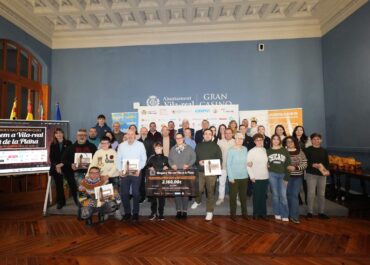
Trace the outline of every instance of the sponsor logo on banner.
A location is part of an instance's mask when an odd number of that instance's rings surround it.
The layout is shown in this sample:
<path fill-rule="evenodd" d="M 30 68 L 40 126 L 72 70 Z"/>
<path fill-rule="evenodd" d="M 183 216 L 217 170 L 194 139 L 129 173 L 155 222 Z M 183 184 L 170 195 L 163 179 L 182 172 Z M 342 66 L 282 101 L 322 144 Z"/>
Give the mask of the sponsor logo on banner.
<path fill-rule="evenodd" d="M 153 95 L 149 96 L 146 102 L 146 106 L 176 106 L 180 105 L 184 106 L 201 105 L 232 105 L 233 103 L 229 98 L 227 93 L 205 93 L 201 95 L 195 95 L 195 97 L 189 96 L 176 96 L 172 97 L 168 96 L 163 97 L 161 100 L 157 96 Z"/>
<path fill-rule="evenodd" d="M 153 95 L 151 96 L 149 96 L 146 102 L 147 106 L 158 106 L 160 105 L 160 101 L 159 98 Z"/>

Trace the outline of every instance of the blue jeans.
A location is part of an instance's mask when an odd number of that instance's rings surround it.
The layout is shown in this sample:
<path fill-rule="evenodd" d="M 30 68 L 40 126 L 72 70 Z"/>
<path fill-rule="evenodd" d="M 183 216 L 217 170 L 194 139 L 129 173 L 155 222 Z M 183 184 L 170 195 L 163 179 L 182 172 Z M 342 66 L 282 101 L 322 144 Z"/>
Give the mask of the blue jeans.
<path fill-rule="evenodd" d="M 274 215 L 278 215 L 282 217 L 283 218 L 288 218 L 289 210 L 288 211 L 287 193 L 287 189 L 284 183 L 283 179 L 285 174 L 281 173 L 269 172 L 269 180 L 272 191 L 272 203 Z"/>
<path fill-rule="evenodd" d="M 130 186 L 131 188 L 133 200 L 133 214 L 139 214 L 140 189 L 141 177 L 139 176 L 129 176 L 131 175 L 124 177 L 121 178 L 120 191 L 125 214 L 131 214 L 130 192 Z"/>
<path fill-rule="evenodd" d="M 303 177 L 290 177 L 288 182 L 287 193 L 289 212 L 290 217 L 297 220 L 299 219 L 299 202 L 298 195 L 300 191 L 302 184 Z"/>

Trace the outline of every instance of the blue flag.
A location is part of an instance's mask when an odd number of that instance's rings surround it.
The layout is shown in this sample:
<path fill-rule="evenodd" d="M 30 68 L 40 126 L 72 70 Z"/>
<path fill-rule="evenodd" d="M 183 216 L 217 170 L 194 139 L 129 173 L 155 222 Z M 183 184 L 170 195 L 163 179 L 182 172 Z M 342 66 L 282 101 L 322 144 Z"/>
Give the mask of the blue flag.
<path fill-rule="evenodd" d="M 62 120 L 61 115 L 60 108 L 59 107 L 59 103 L 56 104 L 55 116 L 54 120 Z"/>

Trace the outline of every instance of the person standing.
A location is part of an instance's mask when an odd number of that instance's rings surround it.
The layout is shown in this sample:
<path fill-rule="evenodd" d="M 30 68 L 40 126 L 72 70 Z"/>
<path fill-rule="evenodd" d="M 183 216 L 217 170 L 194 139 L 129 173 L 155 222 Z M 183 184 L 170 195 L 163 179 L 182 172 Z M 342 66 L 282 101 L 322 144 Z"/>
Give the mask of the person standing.
<path fill-rule="evenodd" d="M 169 163 L 170 167 L 174 170 L 186 170 L 192 168 L 196 160 L 196 155 L 193 149 L 188 145 L 184 143 L 184 138 L 181 133 L 177 133 L 175 137 L 176 141 L 176 145 L 171 148 L 169 156 Z M 177 210 L 176 219 L 187 219 L 187 214 L 189 197 L 179 196 L 175 196 L 176 212 Z M 190 131 L 191 130 L 185 130 Z"/>
<path fill-rule="evenodd" d="M 264 135 L 258 133 L 253 136 L 253 138 L 256 146 L 249 151 L 248 152 L 247 163 L 248 167 L 247 168 L 250 179 L 254 186 L 253 193 L 253 219 L 266 219 L 267 217 L 266 198 L 267 190 L 269 182 L 268 161 L 266 150 L 263 145 L 264 141 Z"/>
<path fill-rule="evenodd" d="M 64 131 L 60 128 L 55 128 L 53 140 L 50 146 L 50 154 L 49 152 L 50 166 L 49 175 L 53 177 L 55 183 L 56 189 L 56 200 L 57 204 L 56 208 L 59 209 L 63 208 L 66 204 L 64 192 L 64 183 L 63 178 L 64 180 L 63 171 L 64 165 L 62 162 L 62 157 L 67 148 L 73 143 L 65 138 Z M 69 185 L 69 188 L 72 194 L 71 186 L 72 188 L 74 183 L 71 183 L 74 179 L 66 177 L 67 181 Z"/>
<path fill-rule="evenodd" d="M 138 221 L 139 217 L 140 186 L 141 181 L 140 172 L 144 167 L 147 159 L 146 152 L 145 148 L 143 143 L 136 140 L 136 135 L 134 130 L 128 130 L 127 134 L 127 140 L 119 145 L 117 155 L 116 166 L 119 172 L 121 179 L 121 183 L 120 187 L 121 191 L 121 195 L 124 208 L 124 215 L 123 220 L 127 221 L 131 219 L 131 216 L 133 221 Z M 123 162 L 132 159 L 138 160 L 137 170 L 133 171 L 127 169 L 123 167 Z M 133 207 L 132 214 L 131 214 L 130 191 L 130 187 L 132 191 L 133 203 Z"/>
<path fill-rule="evenodd" d="M 305 131 L 303 126 L 298 125 L 298 126 L 295 127 L 292 134 L 293 138 L 296 139 L 299 144 L 300 150 L 305 151 L 305 149 L 312 145 L 310 138 L 306 135 Z M 303 180 L 303 184 L 304 198 L 304 202 L 307 206 L 307 183 L 304 175 Z M 299 203 L 303 205 L 303 201 L 300 195 L 298 195 L 299 197 Z"/>
<path fill-rule="evenodd" d="M 235 135 L 235 144 L 228 150 L 227 159 L 227 173 L 229 178 L 230 188 L 230 215 L 232 220 L 236 221 L 237 196 L 239 197 L 241 208 L 242 217 L 247 220 L 247 197 L 246 199 L 247 191 L 248 178 L 247 165 L 247 156 L 248 152 L 246 147 L 243 146 L 243 142 L 245 137 L 242 133 L 238 132 Z"/>
<path fill-rule="evenodd" d="M 288 183 L 287 189 L 287 193 L 289 212 L 290 219 L 292 222 L 297 224 L 300 223 L 299 218 L 299 193 L 301 189 L 303 177 L 304 175 L 304 171 L 307 167 L 307 161 L 306 157 L 304 153 L 300 148 L 298 142 L 294 137 L 288 136 L 285 140 L 286 147 L 290 155 L 291 159 L 291 163 L 290 172 L 290 177 Z"/>
<path fill-rule="evenodd" d="M 76 142 L 69 146 L 66 150 L 62 157 L 62 162 L 64 165 L 63 170 L 65 174 L 69 180 L 70 187 L 73 198 L 76 205 L 80 205 L 77 198 L 77 184 L 80 180 L 84 178 L 87 172 L 87 168 L 82 168 L 78 166 L 75 162 L 75 153 L 87 154 L 91 154 L 91 158 L 97 150 L 95 145 L 87 141 L 87 133 L 85 129 L 79 129 L 76 136 L 77 139 Z"/>
<path fill-rule="evenodd" d="M 100 142 L 100 138 L 98 137 L 97 136 L 97 131 L 95 127 L 91 127 L 89 130 L 88 141 L 96 146 L 97 149 L 98 147 Z"/>
<path fill-rule="evenodd" d="M 218 191 L 219 195 L 218 199 L 216 202 L 217 206 L 221 205 L 224 201 L 225 194 L 225 190 L 227 175 L 227 156 L 229 149 L 235 145 L 235 139 L 233 139 L 233 134 L 231 129 L 227 128 L 225 131 L 225 138 L 221 140 L 219 140 L 217 144 L 218 144 L 221 150 L 222 154 L 222 173 L 219 177 L 218 179 L 219 185 Z"/>
<path fill-rule="evenodd" d="M 91 163 L 89 167 L 89 168 L 94 167 L 96 167 L 100 169 L 100 174 L 103 176 L 107 176 L 110 183 L 112 183 L 117 189 L 118 187 L 118 179 L 119 173 L 116 167 L 116 160 L 117 154 L 115 150 L 111 148 L 111 142 L 109 137 L 103 137 L 100 141 L 100 149 L 96 151 L 94 155 Z"/>
<path fill-rule="evenodd" d="M 111 131 L 111 129 L 106 123 L 106 118 L 103 114 L 99 114 L 97 118 L 97 124 L 95 126 L 97 132 L 97 136 L 99 139 L 103 137 L 107 131 Z"/>
<path fill-rule="evenodd" d="M 161 130 L 162 134 L 161 136 L 161 140 L 160 142 L 162 145 L 163 152 L 164 156 L 168 157 L 169 155 L 170 149 L 176 144 L 175 139 L 170 137 L 169 134 L 169 130 L 167 126 L 163 126 Z"/>
<path fill-rule="evenodd" d="M 275 216 L 275 220 L 281 220 L 284 222 L 289 222 L 288 215 L 289 215 L 287 197 L 287 186 L 289 178 L 289 172 L 288 167 L 291 168 L 291 162 L 289 153 L 282 145 L 281 139 L 279 135 L 274 134 L 271 138 L 271 148 L 267 150 L 269 170 L 269 181 L 271 186 L 272 192 L 273 211 Z"/>
<path fill-rule="evenodd" d="M 218 177 L 214 175 L 210 176 L 205 176 L 204 170 L 204 166 L 205 160 L 215 159 L 219 159 L 222 164 L 222 153 L 220 147 L 211 140 L 213 135 L 211 129 L 206 129 L 203 135 L 204 141 L 198 144 L 197 145 L 195 150 L 196 154 L 196 164 L 198 168 L 199 172 L 199 194 L 196 198 L 191 208 L 196 209 L 201 203 L 202 194 L 207 186 L 207 202 L 206 211 L 207 211 L 205 219 L 206 221 L 210 221 L 213 219 L 213 215 L 215 200 L 215 186 L 217 178 Z"/>
<path fill-rule="evenodd" d="M 138 141 L 143 143 L 146 151 L 146 154 L 148 158 L 155 153 L 154 150 L 153 145 L 154 147 L 154 142 L 147 137 L 148 135 L 148 130 L 146 127 L 142 127 L 140 130 L 140 136 L 138 140 Z M 145 184 L 146 180 L 145 176 L 146 172 L 146 168 L 145 167 L 141 170 L 140 175 L 141 179 L 140 188 L 140 203 L 144 202 L 146 195 Z"/>
<path fill-rule="evenodd" d="M 180 133 L 184 135 L 184 133 L 185 129 L 189 128 L 191 131 L 192 138 L 194 139 L 194 135 L 195 133 L 193 128 L 190 128 L 189 120 L 185 119 L 182 122 L 182 126 L 183 127 L 179 128 L 178 133 Z"/>
<path fill-rule="evenodd" d="M 169 136 L 174 139 L 177 132 L 177 130 L 175 128 L 175 123 L 172 121 L 170 121 L 168 122 Z"/>
<path fill-rule="evenodd" d="M 201 129 L 197 131 L 196 130 L 195 136 L 195 140 L 196 144 L 198 144 L 203 141 L 203 134 L 205 130 L 209 128 L 209 124 L 208 120 L 203 120 L 201 124 Z"/>
<path fill-rule="evenodd" d="M 195 150 L 196 144 L 196 143 L 192 138 L 192 136 L 190 128 L 188 128 L 184 130 L 184 140 L 185 144 L 189 146 L 194 150 Z"/>
<path fill-rule="evenodd" d="M 149 140 L 150 139 L 153 143 L 157 142 L 160 142 L 162 137 L 161 133 L 158 132 L 156 128 L 156 124 L 155 122 L 151 122 L 149 126 L 149 131 L 147 136 Z"/>
<path fill-rule="evenodd" d="M 284 140 L 286 136 L 287 138 L 287 134 L 283 125 L 279 124 L 278 125 L 277 124 L 275 128 L 275 132 L 274 134 L 278 135 L 283 143 Z"/>
<path fill-rule="evenodd" d="M 156 153 L 149 157 L 147 163 L 146 167 L 150 170 L 168 170 L 169 166 L 168 161 L 168 157 L 163 155 L 163 149 L 162 144 L 158 142 L 153 145 L 155 152 Z M 154 197 L 149 197 L 149 201 L 151 202 L 151 215 L 149 216 L 149 220 L 154 220 L 158 218 L 159 220 L 163 221 L 164 219 L 164 215 L 165 197 L 163 196 L 156 197 L 152 196 Z"/>
<path fill-rule="evenodd" d="M 306 177 L 308 194 L 307 198 L 308 208 L 307 218 L 313 218 L 313 207 L 315 198 L 315 194 L 317 190 L 318 214 L 319 218 L 324 219 L 329 219 L 329 217 L 324 213 L 325 209 L 325 193 L 327 177 L 331 174 L 328 170 L 329 166 L 329 162 L 327 150 L 321 147 L 322 137 L 319 133 L 314 133 L 310 135 L 312 146 L 306 148 L 305 152 L 308 162 L 308 166 L 306 172 Z"/>
<path fill-rule="evenodd" d="M 257 130 L 259 131 L 257 132 L 263 136 L 263 145 L 266 150 L 270 148 L 271 144 L 271 140 L 267 135 L 266 137 L 265 131 L 265 127 L 263 125 L 259 125 Z"/>
<path fill-rule="evenodd" d="M 115 139 L 117 140 L 118 144 L 122 143 L 123 141 L 124 133 L 121 131 L 120 126 L 121 126 L 119 122 L 115 122 L 113 125 L 113 130 L 112 132 Z"/>

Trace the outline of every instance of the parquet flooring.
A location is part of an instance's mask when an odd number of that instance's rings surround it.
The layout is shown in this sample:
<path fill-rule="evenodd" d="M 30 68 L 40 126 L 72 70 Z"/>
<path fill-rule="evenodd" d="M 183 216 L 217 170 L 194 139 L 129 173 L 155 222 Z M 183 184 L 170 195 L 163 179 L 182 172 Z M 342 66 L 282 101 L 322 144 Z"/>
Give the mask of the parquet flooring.
<path fill-rule="evenodd" d="M 109 220 L 102 224 L 97 224 L 92 228 L 86 227 L 84 223 L 71 216 L 56 216 L 42 217 L 40 207 L 31 207 L 26 209 L 0 210 L 0 264 L 38 265 L 69 264 L 83 265 L 148 264 L 224 264 L 228 265 L 251 264 L 327 264 L 370 264 L 370 221 L 363 219 L 340 218 L 304 220 L 298 226 L 292 223 L 286 224 L 272 220 L 241 220 L 233 221 L 227 217 L 216 216 L 212 222 L 206 223 L 203 216 L 189 218 L 185 221 L 178 221 L 170 216 L 164 221 L 149 221 L 143 218 L 137 223 L 127 223 Z"/>

